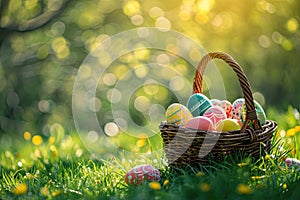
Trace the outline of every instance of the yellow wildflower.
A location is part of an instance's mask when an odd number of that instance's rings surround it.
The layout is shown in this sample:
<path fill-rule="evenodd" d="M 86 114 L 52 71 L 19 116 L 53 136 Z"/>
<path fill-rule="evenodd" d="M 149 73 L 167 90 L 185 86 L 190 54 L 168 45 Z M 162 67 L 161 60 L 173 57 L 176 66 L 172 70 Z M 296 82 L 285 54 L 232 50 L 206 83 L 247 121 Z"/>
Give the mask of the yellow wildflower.
<path fill-rule="evenodd" d="M 200 189 L 204 192 L 207 192 L 211 190 L 211 185 L 207 183 L 203 183 L 200 185 Z"/>
<path fill-rule="evenodd" d="M 200 177 L 204 175 L 204 173 L 200 171 L 199 172 L 198 171 L 196 175 Z"/>
<path fill-rule="evenodd" d="M 31 139 L 31 133 L 29 131 L 25 131 L 23 135 L 24 139 L 28 141 L 29 140 Z"/>
<path fill-rule="evenodd" d="M 42 187 L 40 190 L 40 192 L 42 195 L 48 197 L 46 196 L 50 196 L 50 193 L 48 188 L 46 187 Z"/>
<path fill-rule="evenodd" d="M 296 130 L 293 128 L 292 128 L 286 131 L 286 137 L 290 137 L 295 136 Z"/>
<path fill-rule="evenodd" d="M 40 135 L 36 135 L 32 137 L 32 143 L 37 146 L 41 144 L 42 144 L 43 140 L 41 136 Z"/>
<path fill-rule="evenodd" d="M 144 139 L 139 139 L 136 143 L 136 144 L 138 147 L 142 147 L 146 145 L 146 140 Z"/>
<path fill-rule="evenodd" d="M 161 188 L 161 186 L 159 182 L 157 182 L 153 181 L 155 182 L 150 182 L 149 185 L 150 188 L 154 190 L 160 190 Z"/>
<path fill-rule="evenodd" d="M 287 184 L 285 182 L 282 186 L 283 189 L 287 189 Z"/>
<path fill-rule="evenodd" d="M 48 139 L 49 144 L 54 144 L 55 142 L 55 137 L 54 136 L 50 136 Z"/>
<path fill-rule="evenodd" d="M 53 191 L 51 195 L 54 197 L 55 197 L 61 194 L 61 191 L 59 190 L 55 190 L 54 193 Z"/>
<path fill-rule="evenodd" d="M 14 189 L 13 191 L 14 195 L 20 195 L 24 194 L 28 191 L 28 187 L 26 183 L 19 183 L 21 184 L 17 184 Z"/>
<path fill-rule="evenodd" d="M 294 128 L 296 132 L 300 132 L 300 126 L 298 126 L 294 127 Z"/>
<path fill-rule="evenodd" d="M 246 163 L 238 163 L 239 168 L 240 167 L 243 167 L 249 165 Z"/>
<path fill-rule="evenodd" d="M 271 157 L 271 156 L 267 154 L 266 156 L 265 154 L 265 160 L 269 160 Z"/>
<path fill-rule="evenodd" d="M 163 183 L 164 187 L 168 188 L 169 180 L 165 180 Z"/>
<path fill-rule="evenodd" d="M 248 185 L 244 184 L 239 184 L 237 187 L 237 192 L 241 194 L 251 194 L 252 192 L 252 190 Z"/>
<path fill-rule="evenodd" d="M 253 180 L 257 180 L 265 178 L 265 176 L 253 176 L 251 177 Z"/>
<path fill-rule="evenodd" d="M 50 151 L 52 152 L 52 156 L 55 157 L 57 157 L 58 153 L 56 147 L 53 145 L 50 146 Z"/>

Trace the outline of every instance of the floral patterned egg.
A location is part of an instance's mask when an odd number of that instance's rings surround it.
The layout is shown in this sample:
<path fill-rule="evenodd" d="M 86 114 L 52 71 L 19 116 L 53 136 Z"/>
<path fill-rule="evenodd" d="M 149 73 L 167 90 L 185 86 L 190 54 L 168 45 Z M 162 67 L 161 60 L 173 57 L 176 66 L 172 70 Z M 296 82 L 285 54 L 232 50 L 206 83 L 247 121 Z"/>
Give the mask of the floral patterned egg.
<path fill-rule="evenodd" d="M 193 117 L 189 110 L 183 105 L 178 103 L 173 103 L 167 108 L 166 115 L 166 119 L 167 123 L 171 124 L 182 125 L 183 125 L 189 120 Z"/>
<path fill-rule="evenodd" d="M 200 93 L 196 93 L 192 95 L 191 95 L 187 103 L 187 107 L 195 118 L 197 116 L 202 116 L 206 110 L 213 106 L 212 105 L 212 104 L 208 98 L 204 95 Z"/>
<path fill-rule="evenodd" d="M 158 169 L 153 166 L 148 164 L 143 164 L 145 165 L 139 165 L 129 170 L 125 176 L 125 182 L 129 185 L 137 185 L 147 180 L 152 181 L 159 181 L 161 177 L 160 178 L 160 173 Z"/>
<path fill-rule="evenodd" d="M 203 116 L 208 118 L 212 121 L 214 126 L 215 126 L 219 123 L 218 122 L 227 118 L 225 111 L 220 107 L 218 106 L 213 106 L 209 108 L 203 115 Z"/>
<path fill-rule="evenodd" d="M 227 118 L 231 118 L 232 116 L 232 104 L 227 100 L 223 100 L 221 101 L 217 104 L 217 105 L 224 109 L 224 110 L 226 114 Z"/>

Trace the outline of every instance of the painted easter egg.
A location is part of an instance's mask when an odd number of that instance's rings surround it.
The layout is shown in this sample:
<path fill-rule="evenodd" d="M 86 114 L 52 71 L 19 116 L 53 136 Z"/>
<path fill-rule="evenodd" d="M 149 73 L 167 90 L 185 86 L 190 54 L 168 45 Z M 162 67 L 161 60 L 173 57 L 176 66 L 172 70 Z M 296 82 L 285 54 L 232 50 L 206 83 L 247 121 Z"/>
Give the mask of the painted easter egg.
<path fill-rule="evenodd" d="M 238 98 L 240 99 L 236 99 L 232 104 L 231 118 L 234 119 L 238 120 L 238 121 L 242 122 L 242 109 L 244 102 L 245 104 L 245 99 L 243 98 Z"/>
<path fill-rule="evenodd" d="M 225 111 L 227 118 L 231 118 L 232 114 L 232 104 L 227 100 L 224 100 L 220 101 L 217 105 L 219 106 Z"/>
<path fill-rule="evenodd" d="M 241 127 L 237 120 L 233 119 L 226 118 L 228 119 L 225 119 L 221 121 L 217 124 L 216 130 L 220 132 L 234 131 L 242 129 L 241 128 Z"/>
<path fill-rule="evenodd" d="M 183 105 L 178 103 L 173 103 L 167 108 L 166 113 L 166 119 L 167 123 L 172 124 L 180 125 L 184 125 L 187 121 L 193 117 L 189 110 Z"/>
<path fill-rule="evenodd" d="M 198 116 L 196 117 L 195 117 L 189 120 L 185 125 L 186 128 L 189 128 L 203 130 L 214 130 L 213 122 L 209 118 L 202 116 Z"/>
<path fill-rule="evenodd" d="M 256 108 L 257 117 L 262 125 L 264 125 L 266 121 L 266 115 L 261 105 L 255 100 L 254 99 L 255 110 Z M 243 104 L 242 111 L 242 122 L 245 122 L 246 120 L 246 106 L 247 105 Z"/>
<path fill-rule="evenodd" d="M 211 102 L 213 106 L 217 106 L 221 101 L 218 99 L 211 99 L 210 102 Z"/>
<path fill-rule="evenodd" d="M 158 169 L 153 166 L 148 164 L 143 164 L 145 165 L 139 165 L 131 169 L 126 173 L 125 178 L 125 182 L 129 185 L 137 185 L 147 180 L 152 181 L 159 181 L 160 179 L 160 173 Z"/>
<path fill-rule="evenodd" d="M 208 110 L 207 109 L 203 115 L 205 117 L 209 118 L 212 122 L 214 126 L 216 126 L 218 122 L 227 118 L 225 111 L 220 107 L 218 106 L 214 106 L 210 107 Z"/>
<path fill-rule="evenodd" d="M 187 107 L 191 112 L 194 117 L 198 116 L 202 116 L 206 110 L 213 106 L 212 105 L 212 104 L 208 98 L 204 95 L 199 93 L 194 93 L 196 94 L 191 95 L 187 103 Z"/>

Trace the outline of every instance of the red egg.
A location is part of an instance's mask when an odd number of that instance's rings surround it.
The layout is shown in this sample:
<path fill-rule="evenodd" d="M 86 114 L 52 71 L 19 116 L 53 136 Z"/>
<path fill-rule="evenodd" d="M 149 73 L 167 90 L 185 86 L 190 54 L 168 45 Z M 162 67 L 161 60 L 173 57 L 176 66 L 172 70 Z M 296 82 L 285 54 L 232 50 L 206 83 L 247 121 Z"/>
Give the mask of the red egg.
<path fill-rule="evenodd" d="M 152 181 L 156 181 L 160 180 L 160 173 L 158 169 L 153 166 L 148 164 L 143 164 L 145 165 L 139 165 L 129 170 L 125 176 L 125 182 L 129 185 L 137 185 L 147 180 Z"/>
<path fill-rule="evenodd" d="M 195 117 L 189 120 L 185 125 L 186 128 L 189 128 L 203 130 L 214 130 L 213 126 L 213 122 L 208 118 L 203 116 L 197 116 L 199 117 Z"/>

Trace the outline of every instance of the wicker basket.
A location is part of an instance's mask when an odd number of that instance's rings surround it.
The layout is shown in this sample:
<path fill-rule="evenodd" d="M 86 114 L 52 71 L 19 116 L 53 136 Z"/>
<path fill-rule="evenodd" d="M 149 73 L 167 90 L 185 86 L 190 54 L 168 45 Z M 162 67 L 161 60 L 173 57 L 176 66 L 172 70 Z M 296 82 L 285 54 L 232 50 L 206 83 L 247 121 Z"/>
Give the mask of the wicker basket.
<path fill-rule="evenodd" d="M 212 52 L 214 53 L 209 53 L 203 57 L 199 64 L 195 74 L 193 87 L 194 93 L 202 93 L 202 77 L 205 67 L 209 61 L 215 58 L 221 59 L 231 66 L 238 78 L 245 99 L 246 107 L 246 119 L 241 130 L 225 132 L 207 131 L 185 128 L 185 127 L 167 123 L 162 121 L 159 128 L 163 139 L 164 149 L 169 165 L 179 167 L 181 168 L 188 165 L 191 166 L 199 166 L 199 164 L 205 164 L 222 161 L 227 155 L 231 156 L 242 155 L 251 155 L 252 158 L 257 159 L 263 154 L 271 152 L 271 143 L 273 135 L 277 128 L 277 123 L 268 119 L 262 127 L 257 117 L 250 85 L 246 76 L 239 64 L 228 54 L 221 52 Z"/>

